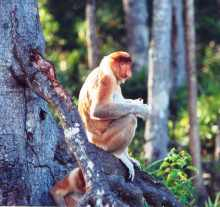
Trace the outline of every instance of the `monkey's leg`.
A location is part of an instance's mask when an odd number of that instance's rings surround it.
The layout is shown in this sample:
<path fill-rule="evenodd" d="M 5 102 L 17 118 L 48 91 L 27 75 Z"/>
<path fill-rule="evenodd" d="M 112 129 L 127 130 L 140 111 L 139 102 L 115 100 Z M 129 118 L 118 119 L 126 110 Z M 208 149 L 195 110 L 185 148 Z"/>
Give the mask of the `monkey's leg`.
<path fill-rule="evenodd" d="M 103 134 L 100 140 L 102 142 L 98 144 L 100 145 L 101 144 L 100 148 L 101 147 L 105 150 L 112 153 L 117 157 L 125 164 L 129 171 L 129 176 L 133 181 L 134 175 L 134 167 L 132 162 L 129 156 L 128 157 L 127 148 L 128 146 L 131 142 L 135 134 L 136 129 L 137 125 L 137 119 L 135 115 L 130 114 L 114 121 Z"/>
<path fill-rule="evenodd" d="M 129 114 L 113 121 L 104 132 L 101 137 L 97 140 L 96 141 L 98 146 L 109 152 L 116 152 L 120 153 L 125 152 L 128 146 L 131 142 L 135 134 L 136 129 L 137 125 L 137 119 L 135 115 Z"/>
<path fill-rule="evenodd" d="M 80 168 L 75 168 L 77 169 L 72 170 L 69 175 L 64 178 L 63 180 L 56 182 L 54 186 L 50 189 L 50 193 L 58 206 L 63 207 L 69 206 L 70 202 L 71 204 L 71 206 L 74 207 L 77 203 L 80 198 L 85 192 L 85 182 Z M 72 193 L 77 194 L 75 195 L 71 196 L 67 194 Z M 67 196 L 66 197 L 66 198 L 63 197 Z"/>
<path fill-rule="evenodd" d="M 121 153 L 113 152 L 113 153 L 116 157 L 122 161 L 122 162 L 128 169 L 129 176 L 128 176 L 131 181 L 133 181 L 135 174 L 134 165 L 133 163 L 129 158 L 125 152 Z"/>

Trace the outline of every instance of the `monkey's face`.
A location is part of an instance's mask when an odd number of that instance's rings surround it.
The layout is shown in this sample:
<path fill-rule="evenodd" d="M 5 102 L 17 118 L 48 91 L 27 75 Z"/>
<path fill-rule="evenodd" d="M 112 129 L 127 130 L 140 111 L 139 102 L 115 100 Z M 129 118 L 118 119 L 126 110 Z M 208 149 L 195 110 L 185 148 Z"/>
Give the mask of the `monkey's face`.
<path fill-rule="evenodd" d="M 126 80 L 132 77 L 132 74 L 131 63 L 121 62 L 119 64 L 118 78 L 121 80 Z"/>
<path fill-rule="evenodd" d="M 121 82 L 123 82 L 130 78 L 131 78 L 132 74 L 132 63 L 131 58 L 129 54 L 125 52 L 123 52 L 119 51 L 121 52 L 116 52 L 111 54 L 112 60 L 111 64 L 111 68 L 116 78 Z"/>

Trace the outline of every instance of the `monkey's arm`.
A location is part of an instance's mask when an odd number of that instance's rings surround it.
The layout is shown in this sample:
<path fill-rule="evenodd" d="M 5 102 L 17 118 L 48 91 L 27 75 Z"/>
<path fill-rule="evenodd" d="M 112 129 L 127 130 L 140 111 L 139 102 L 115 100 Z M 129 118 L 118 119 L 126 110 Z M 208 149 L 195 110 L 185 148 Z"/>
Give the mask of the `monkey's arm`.
<path fill-rule="evenodd" d="M 107 103 L 109 104 L 97 105 L 95 106 L 91 112 L 92 117 L 101 119 L 105 120 L 112 119 L 117 119 L 121 117 L 129 114 L 133 114 L 145 120 L 147 119 L 149 112 L 148 107 L 149 106 L 145 104 L 141 104 L 123 103 Z"/>
<path fill-rule="evenodd" d="M 137 116 L 146 120 L 148 116 L 149 111 L 148 106 L 147 104 L 144 104 L 140 101 L 125 101 L 127 100 L 122 98 L 120 99 L 114 100 L 113 97 L 113 92 L 115 91 L 114 84 L 112 81 L 111 77 L 107 76 L 103 77 L 99 84 L 99 85 L 98 89 L 93 91 L 93 97 L 90 113 L 91 117 L 105 120 L 112 119 L 117 119 L 121 117 L 129 114 L 133 114 Z"/>

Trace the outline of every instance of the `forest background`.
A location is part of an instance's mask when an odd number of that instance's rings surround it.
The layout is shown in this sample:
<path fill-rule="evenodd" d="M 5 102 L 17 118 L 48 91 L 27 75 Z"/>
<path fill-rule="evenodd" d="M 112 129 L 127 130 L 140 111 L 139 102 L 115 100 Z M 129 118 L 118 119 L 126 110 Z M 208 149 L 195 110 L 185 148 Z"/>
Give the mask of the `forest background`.
<path fill-rule="evenodd" d="M 125 97 L 134 98 L 142 98 L 148 103 L 161 109 L 165 113 L 165 118 L 154 120 L 149 120 L 153 125 L 157 124 L 159 129 L 154 129 L 143 122 L 139 122 L 136 135 L 130 147 L 130 153 L 137 159 L 141 161 L 143 167 L 153 175 L 160 178 L 178 197 L 185 206 L 194 206 L 198 193 L 192 184 L 195 175 L 193 175 L 194 169 L 191 158 L 187 153 L 194 155 L 199 153 L 201 160 L 194 159 L 196 166 L 202 165 L 201 175 L 197 172 L 201 178 L 202 185 L 210 198 L 206 205 L 211 206 L 215 202 L 220 204 L 218 193 L 220 189 L 220 106 L 220 12 L 220 0 L 196 0 L 193 10 L 195 14 L 195 25 L 191 24 L 196 34 L 196 55 L 197 87 L 198 97 L 196 101 L 197 105 L 198 128 L 199 134 L 198 138 L 201 144 L 195 146 L 190 140 L 190 117 L 187 105 L 189 101 L 189 77 L 187 61 L 187 39 L 186 34 L 187 26 L 186 22 L 187 10 L 183 1 L 165 1 L 166 6 L 171 9 L 164 9 L 164 14 L 160 14 L 160 9 L 154 1 L 141 0 L 137 1 L 117 1 L 112 0 L 104 1 L 90 1 L 68 0 L 64 1 L 39 0 L 39 8 L 40 18 L 46 43 L 46 57 L 56 65 L 58 78 L 73 96 L 73 100 L 76 104 L 79 91 L 86 77 L 99 62 L 103 56 L 117 50 L 125 50 L 130 52 L 134 60 L 134 77 L 123 86 L 123 93 Z M 162 55 L 162 63 L 156 63 L 151 59 L 156 51 Z M 166 108 L 166 101 L 157 97 L 158 91 L 163 91 L 167 94 L 168 103 Z M 162 35 L 166 37 L 164 44 L 159 44 L 158 48 L 154 44 L 158 43 Z M 159 14 L 165 17 L 156 23 L 155 19 L 159 18 Z M 92 28 L 88 26 L 88 22 L 93 26 Z M 156 84 L 152 88 L 152 82 Z M 154 161 L 151 165 L 148 161 Z M 136 29 L 134 33 L 131 28 Z"/>

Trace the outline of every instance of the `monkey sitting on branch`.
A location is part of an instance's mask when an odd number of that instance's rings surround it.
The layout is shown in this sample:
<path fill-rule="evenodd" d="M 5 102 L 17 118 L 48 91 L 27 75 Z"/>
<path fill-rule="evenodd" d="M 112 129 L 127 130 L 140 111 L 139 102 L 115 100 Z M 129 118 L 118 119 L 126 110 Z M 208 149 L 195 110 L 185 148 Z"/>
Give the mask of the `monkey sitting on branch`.
<path fill-rule="evenodd" d="M 124 98 L 121 91 L 121 84 L 132 77 L 132 61 L 130 55 L 126 52 L 118 51 L 110 54 L 102 59 L 100 65 L 90 73 L 82 87 L 79 97 L 78 108 L 80 114 L 86 131 L 89 142 L 106 151 L 111 153 L 121 160 L 124 165 L 128 168 L 129 177 L 132 181 L 135 175 L 134 164 L 139 165 L 138 161 L 132 158 L 128 154 L 128 147 L 134 137 L 137 125 L 137 118 L 147 119 L 149 112 L 148 104 L 144 104 L 142 99 L 133 100 Z M 75 194 L 74 199 L 74 205 L 76 205 L 81 196 L 86 192 L 85 183 L 82 172 L 79 168 L 76 168 L 67 176 L 63 180 L 56 183 L 50 191 L 57 205 L 61 206 L 65 206 L 65 202 L 64 198 L 67 194 L 71 193 Z"/>

